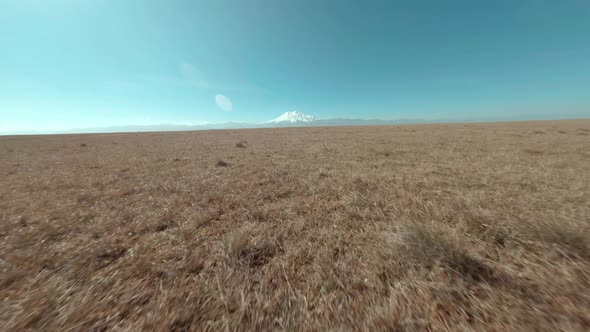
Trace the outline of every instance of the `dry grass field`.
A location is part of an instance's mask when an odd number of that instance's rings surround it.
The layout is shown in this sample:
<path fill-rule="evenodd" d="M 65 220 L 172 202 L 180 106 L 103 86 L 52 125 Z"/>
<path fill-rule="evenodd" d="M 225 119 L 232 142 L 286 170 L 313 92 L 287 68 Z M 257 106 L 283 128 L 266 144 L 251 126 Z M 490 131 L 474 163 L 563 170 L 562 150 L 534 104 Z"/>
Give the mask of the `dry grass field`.
<path fill-rule="evenodd" d="M 0 137 L 0 330 L 86 331 L 91 330 L 388 330 L 392 331 L 445 330 L 503 331 L 507 330 L 586 331 L 590 328 L 590 120 L 507 123 L 268 129 L 193 132 Z"/>

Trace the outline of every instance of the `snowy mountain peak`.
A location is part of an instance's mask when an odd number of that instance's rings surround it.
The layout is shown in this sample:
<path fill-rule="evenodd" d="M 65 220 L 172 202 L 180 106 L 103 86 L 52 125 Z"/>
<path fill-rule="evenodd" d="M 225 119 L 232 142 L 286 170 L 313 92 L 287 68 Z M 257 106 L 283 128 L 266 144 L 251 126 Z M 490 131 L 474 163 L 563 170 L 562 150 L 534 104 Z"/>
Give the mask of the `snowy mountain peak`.
<path fill-rule="evenodd" d="M 291 123 L 305 122 L 309 122 L 317 120 L 317 118 L 311 115 L 309 115 L 295 111 L 288 111 L 277 118 L 267 122 L 270 123 L 282 123 L 286 122 Z"/>

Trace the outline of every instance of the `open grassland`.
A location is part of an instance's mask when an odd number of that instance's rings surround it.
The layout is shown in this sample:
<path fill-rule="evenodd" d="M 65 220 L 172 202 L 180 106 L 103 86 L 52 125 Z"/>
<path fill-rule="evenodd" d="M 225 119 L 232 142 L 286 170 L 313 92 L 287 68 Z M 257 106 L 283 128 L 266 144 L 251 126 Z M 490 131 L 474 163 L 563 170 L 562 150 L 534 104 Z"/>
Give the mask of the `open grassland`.
<path fill-rule="evenodd" d="M 590 120 L 508 123 L 273 129 L 164 133 L 0 137 L 0 330 L 221 330 L 514 330 L 590 330 Z"/>

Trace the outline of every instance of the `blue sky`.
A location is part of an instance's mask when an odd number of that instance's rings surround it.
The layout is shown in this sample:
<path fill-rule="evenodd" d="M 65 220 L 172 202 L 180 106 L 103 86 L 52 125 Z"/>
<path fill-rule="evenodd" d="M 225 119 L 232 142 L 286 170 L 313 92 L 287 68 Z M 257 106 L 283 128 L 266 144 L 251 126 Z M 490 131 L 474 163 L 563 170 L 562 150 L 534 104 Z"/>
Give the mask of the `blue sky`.
<path fill-rule="evenodd" d="M 132 124 L 248 122 L 267 121 L 290 109 L 322 117 L 456 119 L 460 120 L 569 118 L 590 116 L 590 2 L 582 0 L 538 1 L 531 0 L 459 1 L 289 1 L 95 0 L 0 0 L 0 132 L 31 129 L 48 130 Z"/>

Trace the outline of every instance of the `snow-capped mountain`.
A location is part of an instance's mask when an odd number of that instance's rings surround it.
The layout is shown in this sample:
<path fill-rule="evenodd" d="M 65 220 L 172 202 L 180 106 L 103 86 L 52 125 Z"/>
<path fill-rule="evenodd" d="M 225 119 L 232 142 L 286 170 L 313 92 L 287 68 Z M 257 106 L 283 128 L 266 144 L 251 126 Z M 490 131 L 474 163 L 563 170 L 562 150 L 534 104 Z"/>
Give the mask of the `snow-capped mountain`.
<path fill-rule="evenodd" d="M 202 124 L 169 124 L 145 125 L 127 125 L 106 127 L 84 128 L 74 128 L 69 130 L 53 131 L 44 131 L 40 132 L 30 131 L 0 132 L 0 135 L 13 135 L 26 134 L 30 135 L 43 134 L 101 133 L 116 132 L 147 132 L 176 131 L 210 130 L 219 129 L 263 128 L 304 127 L 347 126 L 393 125 L 416 123 L 448 123 L 453 121 L 451 120 L 397 119 L 399 120 L 365 119 L 335 118 L 319 119 L 313 116 L 294 111 L 288 111 L 276 119 L 263 123 L 237 122 L 214 123 Z"/>
<path fill-rule="evenodd" d="M 316 117 L 295 111 L 288 111 L 277 118 L 267 122 L 268 124 L 277 123 L 305 123 L 315 121 L 319 119 Z"/>

